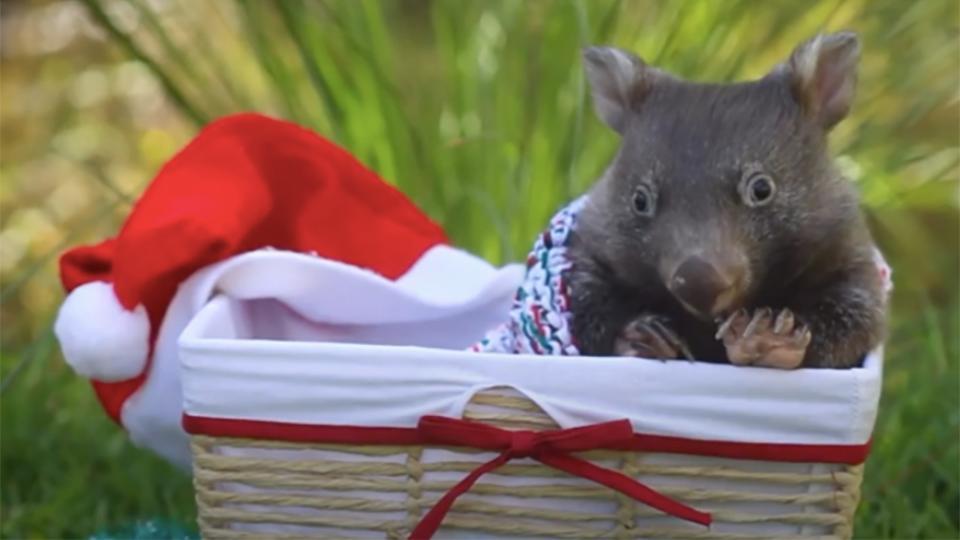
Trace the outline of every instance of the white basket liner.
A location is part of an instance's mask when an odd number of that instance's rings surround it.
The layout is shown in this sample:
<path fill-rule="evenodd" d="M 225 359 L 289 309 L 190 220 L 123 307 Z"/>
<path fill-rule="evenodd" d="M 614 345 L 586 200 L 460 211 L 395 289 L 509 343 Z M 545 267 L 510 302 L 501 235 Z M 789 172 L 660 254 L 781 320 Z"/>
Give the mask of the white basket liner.
<path fill-rule="evenodd" d="M 480 389 L 500 385 L 512 386 L 534 400 L 564 428 L 628 417 L 637 433 L 744 442 L 808 444 L 862 444 L 869 440 L 876 415 L 881 381 L 881 351 L 872 354 L 863 368 L 846 370 L 779 370 L 681 361 L 663 362 L 625 358 L 559 357 L 482 354 L 461 351 L 507 312 L 502 290 L 519 278 L 518 268 L 500 269 L 469 263 L 476 273 L 462 273 L 461 251 L 451 259 L 449 272 L 440 271 L 445 265 L 428 264 L 411 272 L 413 279 L 394 283 L 345 265 L 287 252 L 257 252 L 232 259 L 227 273 L 213 268 L 200 290 L 206 299 L 214 289 L 223 292 L 197 314 L 179 339 L 184 412 L 196 416 L 306 424 L 398 427 L 414 427 L 421 416 L 429 414 L 459 416 L 467 401 Z M 497 304 L 482 308 L 484 299 L 494 296 Z"/>

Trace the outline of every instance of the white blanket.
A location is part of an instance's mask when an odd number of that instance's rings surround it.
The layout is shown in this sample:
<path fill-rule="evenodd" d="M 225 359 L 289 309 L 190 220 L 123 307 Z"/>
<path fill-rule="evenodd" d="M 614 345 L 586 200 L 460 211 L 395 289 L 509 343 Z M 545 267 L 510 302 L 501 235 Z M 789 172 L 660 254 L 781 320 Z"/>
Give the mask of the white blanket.
<path fill-rule="evenodd" d="M 132 440 L 188 470 L 190 457 L 187 434 L 181 429 L 182 399 L 178 340 L 184 329 L 216 294 L 250 303 L 256 328 L 282 340 L 308 339 L 316 341 L 410 345 L 463 349 L 478 339 L 488 329 L 503 321 L 524 270 L 518 264 L 496 269 L 480 258 L 446 246 L 437 246 L 428 251 L 406 274 L 394 282 L 368 271 L 334 261 L 291 252 L 264 250 L 246 253 L 202 269 L 181 285 L 160 328 L 152 365 L 144 386 L 123 405 L 122 420 Z M 269 357 L 252 371 L 222 363 L 221 367 L 232 372 L 216 391 L 244 400 L 243 378 L 280 370 L 279 363 Z M 268 391 L 284 396 L 286 390 L 275 387 Z M 303 377 L 308 377 L 309 366 L 303 366 Z"/>

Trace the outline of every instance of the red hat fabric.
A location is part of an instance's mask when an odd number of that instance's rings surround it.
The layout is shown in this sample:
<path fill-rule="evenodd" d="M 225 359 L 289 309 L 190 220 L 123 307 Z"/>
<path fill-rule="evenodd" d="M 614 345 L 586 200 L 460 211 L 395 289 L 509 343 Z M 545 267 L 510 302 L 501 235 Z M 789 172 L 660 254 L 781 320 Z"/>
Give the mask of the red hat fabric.
<path fill-rule="evenodd" d="M 443 230 L 400 193 L 335 144 L 299 126 L 252 113 L 226 117 L 209 125 L 162 169 L 135 206 L 116 238 L 67 251 L 60 260 L 61 281 L 68 294 L 55 327 L 67 360 L 81 374 L 92 377 L 97 395 L 109 415 L 118 422 L 124 401 L 142 385 L 156 335 L 169 304 L 180 283 L 202 267 L 248 251 L 266 247 L 310 253 L 374 271 L 391 280 L 401 276 L 431 247 L 448 242 Z M 119 307 L 103 305 L 111 301 L 119 302 Z"/>

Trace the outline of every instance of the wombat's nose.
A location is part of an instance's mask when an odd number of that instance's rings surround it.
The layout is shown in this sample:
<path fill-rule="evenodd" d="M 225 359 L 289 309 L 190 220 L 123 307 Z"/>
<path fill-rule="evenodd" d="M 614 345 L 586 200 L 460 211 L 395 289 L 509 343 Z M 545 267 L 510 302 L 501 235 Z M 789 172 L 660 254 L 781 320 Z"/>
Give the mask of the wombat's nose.
<path fill-rule="evenodd" d="M 725 308 L 730 296 L 730 292 L 734 286 L 734 280 L 728 278 L 721 274 L 712 264 L 697 256 L 693 256 L 686 259 L 679 265 L 670 279 L 669 288 L 676 298 L 693 310 L 704 316 L 711 316 Z"/>

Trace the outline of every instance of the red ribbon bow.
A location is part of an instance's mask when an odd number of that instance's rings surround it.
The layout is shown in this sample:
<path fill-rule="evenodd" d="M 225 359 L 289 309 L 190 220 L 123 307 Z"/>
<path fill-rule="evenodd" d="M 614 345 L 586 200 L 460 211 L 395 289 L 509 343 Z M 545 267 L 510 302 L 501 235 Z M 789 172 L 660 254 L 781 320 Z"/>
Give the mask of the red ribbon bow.
<path fill-rule="evenodd" d="M 614 448 L 629 442 L 633 435 L 632 426 L 627 419 L 574 428 L 544 431 L 511 431 L 472 421 L 436 416 L 425 416 L 420 419 L 417 429 L 421 439 L 426 443 L 501 451 L 497 457 L 479 466 L 446 493 L 420 521 L 409 537 L 414 540 L 429 539 L 437 530 L 456 499 L 470 489 L 481 476 L 494 470 L 515 458 L 532 458 L 550 467 L 599 483 L 673 516 L 707 526 L 712 522 L 710 514 L 698 511 L 664 495 L 619 472 L 603 468 L 569 453 L 606 448 Z"/>

